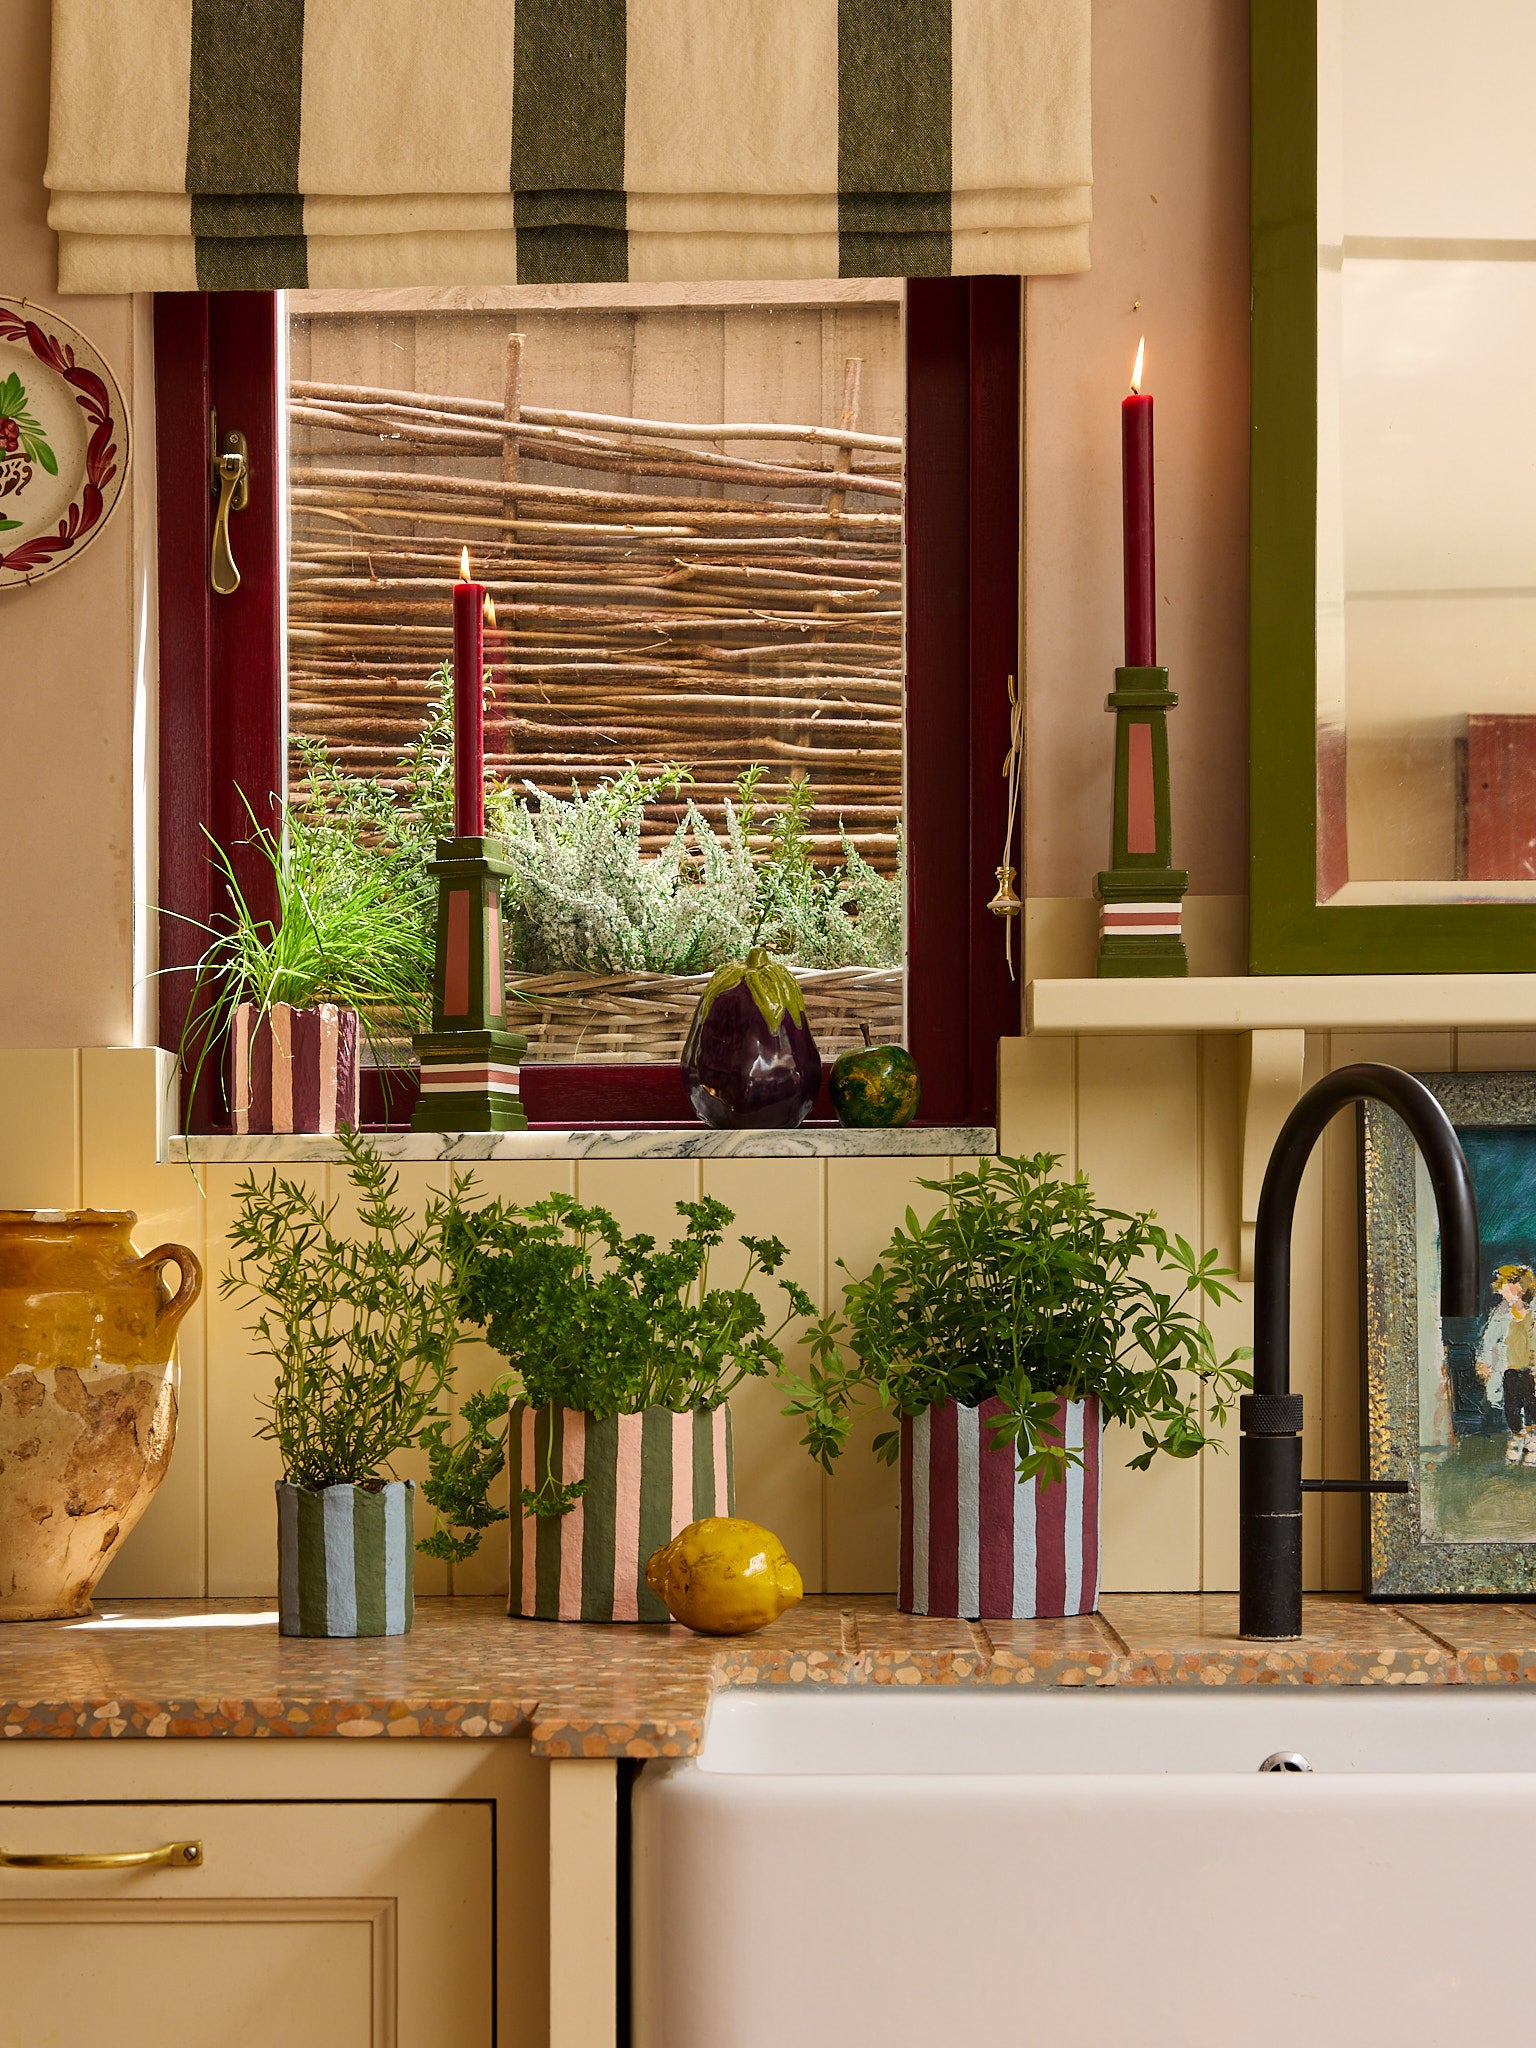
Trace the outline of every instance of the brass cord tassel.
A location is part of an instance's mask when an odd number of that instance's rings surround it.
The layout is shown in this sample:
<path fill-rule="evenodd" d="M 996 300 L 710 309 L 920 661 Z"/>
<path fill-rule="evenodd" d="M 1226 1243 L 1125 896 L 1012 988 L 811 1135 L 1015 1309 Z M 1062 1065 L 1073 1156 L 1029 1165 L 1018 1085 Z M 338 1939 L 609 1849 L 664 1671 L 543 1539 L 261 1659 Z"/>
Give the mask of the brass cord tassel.
<path fill-rule="evenodd" d="M 1007 858 L 1012 849 L 1017 816 L 1024 739 L 1023 712 L 1015 675 L 1009 674 L 1007 684 L 1010 713 L 1010 741 L 1003 766 L 1003 773 L 1008 783 L 1008 807 L 1003 848 L 1003 862 L 994 870 L 998 888 L 987 907 L 994 914 L 1005 920 L 1005 950 L 1011 978 L 1017 979 L 1012 953 L 1012 920 L 1020 915 L 1023 906 L 1016 889 L 1017 869 Z"/>

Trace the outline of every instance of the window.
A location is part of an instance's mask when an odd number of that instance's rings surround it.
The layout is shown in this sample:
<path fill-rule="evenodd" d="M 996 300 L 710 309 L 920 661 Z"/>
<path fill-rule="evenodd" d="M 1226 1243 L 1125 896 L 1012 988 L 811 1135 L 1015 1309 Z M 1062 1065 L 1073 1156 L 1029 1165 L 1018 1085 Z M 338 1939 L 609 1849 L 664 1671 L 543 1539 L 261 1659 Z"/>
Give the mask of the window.
<path fill-rule="evenodd" d="M 994 1112 L 996 1039 L 1018 1016 L 997 922 L 985 910 L 1003 843 L 1008 674 L 1017 667 L 1018 281 L 982 279 L 897 285 L 696 289 L 685 307 L 640 290 L 183 296 L 157 302 L 162 552 L 162 904 L 195 917 L 215 913 L 203 825 L 240 859 L 241 793 L 333 805 L 362 779 L 417 805 L 403 768 L 436 706 L 432 673 L 450 646 L 448 589 L 463 541 L 496 602 L 486 743 L 504 826 L 527 841 L 530 915 L 513 930 L 509 980 L 532 999 L 524 1100 L 535 1123 L 689 1121 L 676 1066 L 679 975 L 715 964 L 697 937 L 742 904 L 699 906 L 747 823 L 747 888 L 794 871 L 804 899 L 784 950 L 808 968 L 819 1041 L 833 1054 L 867 1021 L 877 1036 L 906 1036 L 925 1074 L 925 1121 L 986 1121 Z M 623 801 L 646 859 L 680 831 L 686 896 L 632 916 L 616 942 L 606 914 L 551 942 L 563 905 L 552 855 L 594 801 Z M 250 444 L 251 504 L 232 527 L 243 584 L 230 598 L 208 595 L 207 425 L 213 412 Z M 178 1040 L 187 977 L 163 982 L 162 1034 Z M 185 962 L 196 934 L 163 919 L 162 964 Z M 205 1089 L 196 1122 L 217 1122 L 216 1091 Z M 285 362 L 289 433 L 280 434 L 280 368 Z M 287 607 L 278 603 L 286 520 Z"/>

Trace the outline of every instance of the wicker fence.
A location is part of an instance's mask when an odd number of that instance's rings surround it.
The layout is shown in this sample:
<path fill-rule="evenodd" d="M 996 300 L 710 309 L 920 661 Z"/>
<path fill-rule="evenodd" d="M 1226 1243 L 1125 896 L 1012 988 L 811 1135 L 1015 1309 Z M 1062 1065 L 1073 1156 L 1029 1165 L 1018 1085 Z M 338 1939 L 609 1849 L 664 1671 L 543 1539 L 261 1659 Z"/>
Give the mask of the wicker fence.
<path fill-rule="evenodd" d="M 669 421 L 526 406 L 521 401 L 523 338 L 508 336 L 503 403 L 309 379 L 291 383 L 290 734 L 324 740 L 339 766 L 391 786 L 430 709 L 432 674 L 452 650 L 448 590 L 466 539 L 497 612 L 485 638 L 494 694 L 486 723 L 489 770 L 560 791 L 590 787 L 631 760 L 649 771 L 678 762 L 694 771 L 688 793 L 718 828 L 732 784 L 751 762 L 764 765 L 769 797 L 791 777 L 808 777 L 818 795 L 811 833 L 818 857 L 836 857 L 843 830 L 877 868 L 894 868 L 902 798 L 902 441 L 858 429 L 861 363 L 848 359 L 837 425 Z M 706 977 L 578 972 L 524 975 L 509 965 L 513 1020 L 535 1060 L 675 1060 Z M 845 968 L 800 973 L 818 1042 L 828 1057 L 861 1041 L 861 1024 L 879 1041 L 902 1035 L 902 972 Z M 651 848 L 669 833 L 678 813 L 661 803 L 647 814 Z"/>
<path fill-rule="evenodd" d="M 528 975 L 513 972 L 509 977 L 509 1026 L 528 1036 L 528 1060 L 603 1062 L 628 1060 L 660 1062 L 678 1060 L 696 1005 L 709 976 L 579 973 Z M 808 1021 L 824 1060 L 863 1043 L 861 1026 L 867 1026 L 873 1043 L 900 1041 L 903 1027 L 902 971 L 843 968 L 795 972 L 805 998 Z"/>
<path fill-rule="evenodd" d="M 498 615 L 486 639 L 495 692 L 486 733 L 491 770 L 557 788 L 588 787 L 629 760 L 651 769 L 676 761 L 695 771 L 691 794 L 716 822 L 737 775 L 759 761 L 773 782 L 808 776 L 817 793 L 816 850 L 836 854 L 840 823 L 868 859 L 889 870 L 896 855 L 902 764 L 901 440 L 858 431 L 859 360 L 849 359 L 838 425 L 647 420 L 521 405 L 522 336 L 509 336 L 505 403 L 316 381 L 292 383 L 292 518 L 289 603 L 290 731 L 326 740 L 340 764 L 388 783 L 427 712 L 430 675 L 452 646 L 447 590 L 466 539 Z M 658 840 L 673 821 L 663 808 L 651 826 Z"/>

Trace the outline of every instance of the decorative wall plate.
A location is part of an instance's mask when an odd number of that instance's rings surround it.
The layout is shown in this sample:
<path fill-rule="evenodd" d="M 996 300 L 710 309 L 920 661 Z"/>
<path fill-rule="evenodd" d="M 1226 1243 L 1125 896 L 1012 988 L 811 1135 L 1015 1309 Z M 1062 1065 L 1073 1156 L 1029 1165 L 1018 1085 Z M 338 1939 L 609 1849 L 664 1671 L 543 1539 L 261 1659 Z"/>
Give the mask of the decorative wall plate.
<path fill-rule="evenodd" d="M 90 342 L 62 316 L 29 302 L 0 296 L 0 588 L 34 581 L 72 562 L 103 528 L 117 504 L 129 465 L 128 411 L 113 375 Z"/>

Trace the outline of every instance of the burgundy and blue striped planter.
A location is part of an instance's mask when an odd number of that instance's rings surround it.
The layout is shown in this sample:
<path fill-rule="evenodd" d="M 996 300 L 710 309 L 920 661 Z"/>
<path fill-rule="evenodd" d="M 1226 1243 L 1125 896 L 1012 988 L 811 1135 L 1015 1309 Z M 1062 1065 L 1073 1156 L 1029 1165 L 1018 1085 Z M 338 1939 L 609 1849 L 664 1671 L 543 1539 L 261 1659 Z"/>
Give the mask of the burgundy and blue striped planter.
<path fill-rule="evenodd" d="M 654 1552 L 697 1518 L 734 1513 L 733 1447 L 728 1405 L 676 1413 L 663 1407 L 600 1418 L 569 1409 L 533 1408 L 519 1402 L 512 1411 L 508 1460 L 512 1487 L 510 1613 L 516 1616 L 567 1621 L 670 1621 L 668 1609 L 645 1583 L 645 1566 Z M 521 1516 L 517 1504 L 523 1488 L 538 1487 L 552 1470 L 563 1484 L 585 1480 L 585 1491 L 565 1516 Z"/>
<path fill-rule="evenodd" d="M 334 1134 L 340 1126 L 360 1122 L 359 1015 L 354 1009 L 329 1002 L 301 1009 L 279 1002 L 265 1011 L 253 1004 L 237 1005 L 231 1023 L 231 1092 L 234 1129 L 238 1133 L 290 1132 Z"/>
<path fill-rule="evenodd" d="M 1083 1461 L 1054 1483 L 1019 1482 L 1013 1445 L 994 1446 L 987 1422 L 1006 1406 L 994 1397 L 973 1408 L 950 1402 L 900 1421 L 900 1610 L 909 1613 L 977 1619 L 1035 1618 L 1092 1613 L 1098 1603 L 1101 1425 L 1098 1402 L 1059 1403 L 1054 1428 Z"/>

